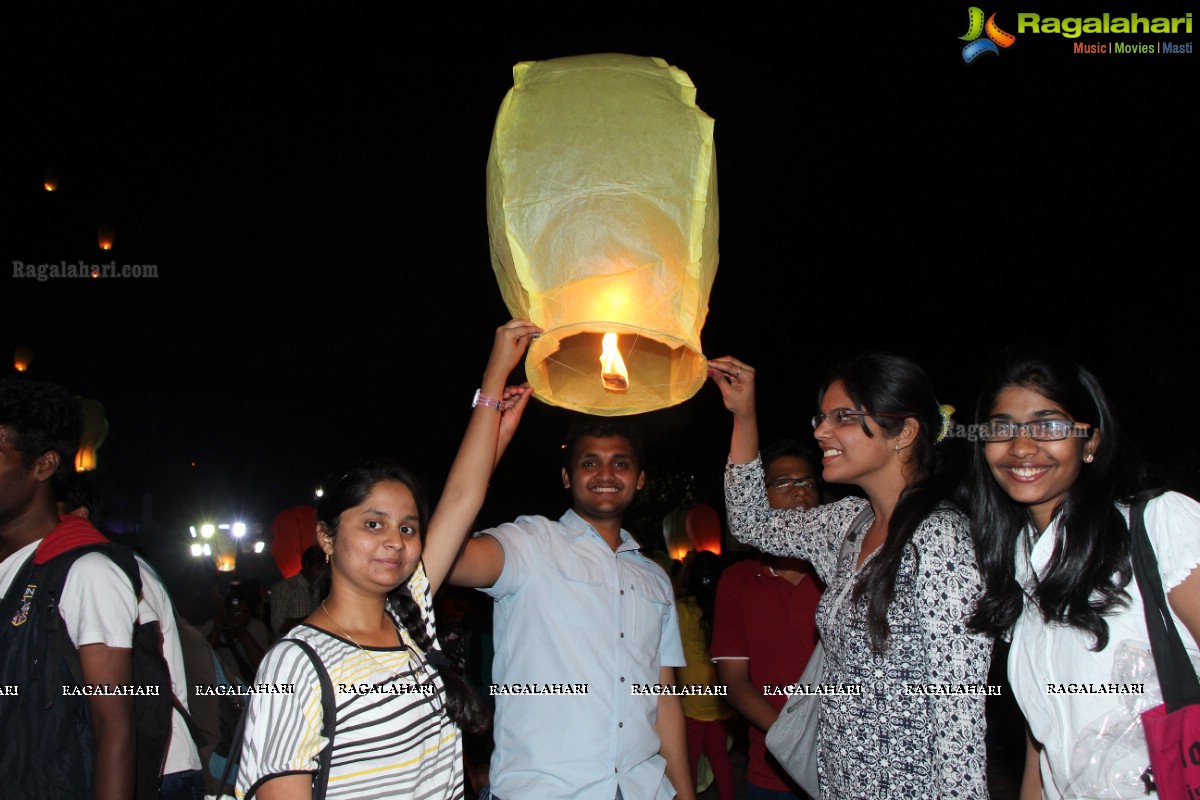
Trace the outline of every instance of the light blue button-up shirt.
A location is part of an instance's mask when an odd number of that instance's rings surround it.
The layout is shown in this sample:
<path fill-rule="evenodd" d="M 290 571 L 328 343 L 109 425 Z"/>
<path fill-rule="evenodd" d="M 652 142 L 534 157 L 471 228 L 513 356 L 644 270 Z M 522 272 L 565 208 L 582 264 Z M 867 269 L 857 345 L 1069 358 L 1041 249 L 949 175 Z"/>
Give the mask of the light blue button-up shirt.
<path fill-rule="evenodd" d="M 484 591 L 496 600 L 494 614 L 495 748 L 491 768 L 491 794 L 505 800 L 613 800 L 619 788 L 625 800 L 657 800 L 674 797 L 656 731 L 657 695 L 634 693 L 636 689 L 659 683 L 660 667 L 685 665 L 671 583 L 659 565 L 639 553 L 639 544 L 623 529 L 616 553 L 590 525 L 570 510 L 558 521 L 528 516 L 483 532 L 497 538 L 505 552 L 505 564 L 498 582 Z"/>

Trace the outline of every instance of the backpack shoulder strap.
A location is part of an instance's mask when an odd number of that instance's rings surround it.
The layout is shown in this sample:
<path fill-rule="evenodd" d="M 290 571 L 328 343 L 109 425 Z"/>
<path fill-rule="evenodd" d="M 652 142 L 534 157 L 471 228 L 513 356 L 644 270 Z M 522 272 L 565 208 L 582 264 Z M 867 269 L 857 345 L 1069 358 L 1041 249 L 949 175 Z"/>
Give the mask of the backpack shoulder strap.
<path fill-rule="evenodd" d="M 322 735 L 327 739 L 327 744 L 319 756 L 319 770 L 314 780 L 313 800 L 324 800 L 328 786 L 336 722 L 336 706 L 334 700 L 333 688 L 330 677 L 314 648 L 306 642 L 298 639 L 287 639 L 300 647 L 312 663 L 317 673 L 321 685 L 323 717 Z"/>
<path fill-rule="evenodd" d="M 107 557 L 123 571 L 131 582 L 135 597 L 140 597 L 141 589 L 140 573 L 131 549 L 107 543 L 85 545 L 66 551 L 41 564 L 34 563 L 29 581 L 37 585 L 42 597 L 42 602 L 47 602 L 47 641 L 49 652 L 44 664 L 49 678 L 63 656 L 76 683 L 83 683 L 83 676 L 77 650 L 61 622 L 60 602 L 68 571 L 81 557 L 93 553 L 99 553 Z M 54 703 L 54 681 L 47 679 L 46 684 L 47 695 L 45 708 L 49 709 Z"/>
<path fill-rule="evenodd" d="M 279 641 L 286 641 L 298 646 L 312 663 L 317 674 L 321 689 L 321 698 L 323 715 L 322 734 L 327 739 L 327 745 L 318 756 L 319 768 L 314 778 L 312 800 L 325 800 L 329 780 L 336 718 L 336 707 L 331 679 L 319 656 L 311 645 L 299 639 L 285 638 Z M 221 778 L 221 787 L 227 785 L 230 769 L 235 760 L 234 753 L 240 753 L 243 744 L 245 723 L 248 712 L 248 705 L 243 711 L 232 739 L 227 762 Z"/>

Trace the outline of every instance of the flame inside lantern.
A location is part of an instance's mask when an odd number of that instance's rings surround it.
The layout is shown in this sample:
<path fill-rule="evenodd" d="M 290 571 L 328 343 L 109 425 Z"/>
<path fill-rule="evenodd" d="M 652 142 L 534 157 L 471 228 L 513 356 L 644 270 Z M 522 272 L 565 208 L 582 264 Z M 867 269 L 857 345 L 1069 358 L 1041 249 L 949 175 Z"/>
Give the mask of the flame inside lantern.
<path fill-rule="evenodd" d="M 628 390 L 629 384 L 629 376 L 626 366 L 617 346 L 617 333 L 610 332 L 604 334 L 602 341 L 602 353 L 600 357 L 602 372 L 602 382 L 605 389 L 612 392 L 624 392 Z"/>

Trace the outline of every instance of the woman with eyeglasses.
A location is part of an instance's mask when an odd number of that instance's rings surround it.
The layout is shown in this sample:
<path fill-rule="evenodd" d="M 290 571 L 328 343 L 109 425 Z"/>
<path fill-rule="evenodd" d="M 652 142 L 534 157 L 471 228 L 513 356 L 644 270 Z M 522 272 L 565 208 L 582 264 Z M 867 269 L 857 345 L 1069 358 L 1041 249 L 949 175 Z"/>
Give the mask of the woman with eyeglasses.
<path fill-rule="evenodd" d="M 1011 635 L 1008 677 L 1028 724 L 1029 742 L 1021 798 L 1141 798 L 1148 790 L 1142 776 L 1149 764 L 1139 713 L 1162 702 L 1153 672 L 1141 596 L 1132 578 L 1129 508 L 1140 482 L 1140 467 L 1127 447 L 1102 388 L 1092 374 L 1070 359 L 1052 352 L 1009 352 L 995 362 L 979 396 L 971 481 L 974 529 L 986 590 L 972 622 L 973 629 L 996 636 Z M 1149 500 L 1143 517 L 1175 624 L 1193 661 L 1200 664 L 1200 538 L 1200 505 L 1181 494 L 1161 493 Z M 1118 693 L 1079 692 L 1078 687 L 1118 687 Z M 1121 688 L 1142 689 L 1145 693 L 1125 694 Z"/>
<path fill-rule="evenodd" d="M 753 368 L 732 357 L 710 360 L 710 372 L 735 420 L 725 487 L 730 526 L 737 539 L 769 553 L 808 560 L 827 586 L 817 609 L 817 626 L 826 652 L 821 683 L 844 686 L 843 693 L 821 696 L 817 759 L 821 797 L 836 800 L 863 798 L 987 798 L 984 702 L 992 639 L 966 629 L 982 587 L 967 519 L 948 500 L 961 475 L 952 456 L 953 441 L 943 441 L 951 408 L 939 406 L 927 375 L 915 364 L 897 356 L 872 351 L 837 367 L 820 390 L 813 431 L 823 455 L 823 481 L 857 486 L 865 494 L 814 508 L 770 509 L 759 457 Z"/>
<path fill-rule="evenodd" d="M 430 537 L 435 544 L 423 552 L 427 515 L 424 496 L 411 474 L 392 461 L 366 461 L 335 473 L 324 483 L 317 504 L 317 540 L 328 562 L 328 592 L 317 610 L 266 653 L 255 682 L 269 691 L 250 697 L 236 795 L 266 800 L 307 798 L 416 797 L 450 800 L 464 797 L 461 731 L 478 732 L 488 725 L 487 714 L 466 684 L 451 671 L 438 669 L 432 598 L 448 572 L 458 550 L 436 542 L 460 543 L 481 507 L 494 463 L 512 436 L 532 392 L 528 385 L 504 388 L 505 380 L 538 328 L 521 320 L 499 327 L 465 436 L 427 530 L 450 529 L 456 533 Z M 330 740 L 322 735 L 324 698 L 318 669 L 298 641 L 312 647 L 330 681 L 336 715 L 327 781 L 320 779 L 321 754 Z M 293 685 L 294 693 L 278 690 Z"/>

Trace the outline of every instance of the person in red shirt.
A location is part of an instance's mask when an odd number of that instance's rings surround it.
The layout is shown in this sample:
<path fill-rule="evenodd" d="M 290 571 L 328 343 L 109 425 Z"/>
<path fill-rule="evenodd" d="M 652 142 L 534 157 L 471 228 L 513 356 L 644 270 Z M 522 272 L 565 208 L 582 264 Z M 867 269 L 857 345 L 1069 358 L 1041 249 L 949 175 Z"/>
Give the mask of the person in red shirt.
<path fill-rule="evenodd" d="M 711 653 L 721 682 L 728 687 L 728 702 L 750 722 L 746 800 L 786 800 L 805 797 L 765 748 L 765 734 L 787 699 L 783 694 L 764 696 L 764 686 L 787 686 L 800 678 L 817 641 L 815 614 L 822 588 L 807 563 L 798 559 L 763 555 L 745 560 L 725 569 L 718 587 Z M 769 502 L 773 508 L 811 508 L 820 503 L 819 461 L 812 449 L 792 440 L 782 440 L 763 451 L 763 462 Z"/>

